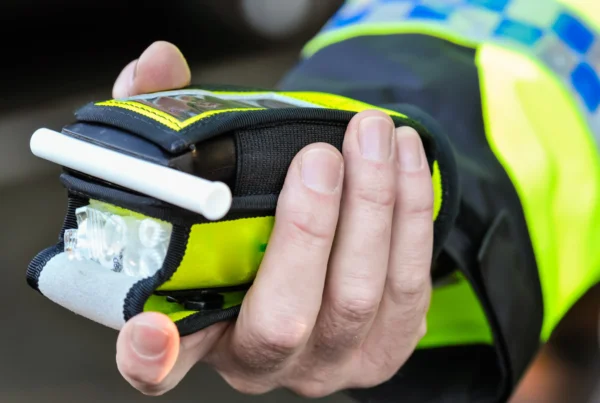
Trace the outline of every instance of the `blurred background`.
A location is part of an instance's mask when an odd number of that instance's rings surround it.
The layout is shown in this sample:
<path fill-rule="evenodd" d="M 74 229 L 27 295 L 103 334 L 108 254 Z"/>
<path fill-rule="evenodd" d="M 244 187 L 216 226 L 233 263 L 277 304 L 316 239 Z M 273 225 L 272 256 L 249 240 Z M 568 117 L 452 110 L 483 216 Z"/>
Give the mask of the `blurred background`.
<path fill-rule="evenodd" d="M 273 88 L 284 73 L 297 62 L 301 46 L 313 36 L 340 4 L 342 0 L 209 0 L 160 2 L 3 0 L 0 4 L 0 37 L 3 45 L 0 57 L 0 220 L 6 227 L 0 234 L 0 267 L 3 271 L 4 288 L 0 298 L 0 317 L 4 318 L 0 340 L 0 402 L 143 402 L 151 399 L 136 392 L 119 376 L 115 363 L 115 332 L 72 314 L 42 297 L 26 285 L 24 272 L 31 258 L 42 249 L 54 243 L 65 212 L 65 193 L 58 181 L 58 168 L 31 157 L 27 143 L 34 130 L 42 126 L 57 129 L 71 121 L 73 111 L 86 102 L 110 98 L 112 85 L 121 69 L 155 40 L 166 40 L 177 44 L 190 62 L 194 82 L 238 84 Z M 600 292 L 598 286 L 573 309 L 532 367 L 512 402 L 600 402 L 600 389 L 594 391 L 600 379 L 598 323 Z M 231 389 L 211 370 L 199 366 L 172 392 L 155 400 L 163 402 L 299 402 L 305 401 L 283 390 L 258 397 L 242 396 Z M 351 402 L 345 395 L 334 395 L 321 402 Z"/>

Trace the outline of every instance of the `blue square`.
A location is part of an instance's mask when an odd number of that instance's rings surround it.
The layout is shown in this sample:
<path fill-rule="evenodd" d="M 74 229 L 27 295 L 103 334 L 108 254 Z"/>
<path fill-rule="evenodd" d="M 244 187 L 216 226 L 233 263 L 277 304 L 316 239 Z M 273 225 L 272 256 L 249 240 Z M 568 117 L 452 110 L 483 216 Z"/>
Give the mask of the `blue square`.
<path fill-rule="evenodd" d="M 578 93 L 582 98 L 589 111 L 593 113 L 597 110 L 600 104 L 600 81 L 594 69 L 588 63 L 580 63 L 571 74 L 571 80 L 573 85 Z"/>
<path fill-rule="evenodd" d="M 418 5 L 413 9 L 409 15 L 410 18 L 430 19 L 444 21 L 442 20 L 446 20 L 455 9 L 455 7 L 447 6 L 433 7 Z"/>
<path fill-rule="evenodd" d="M 494 33 L 495 36 L 503 39 L 509 39 L 514 40 L 528 46 L 532 46 L 542 37 L 543 33 L 542 29 L 533 25 L 511 20 L 503 20 L 496 29 Z"/>
<path fill-rule="evenodd" d="M 475 6 L 483 7 L 496 12 L 503 12 L 507 6 L 510 0 L 465 0 L 469 4 Z"/>
<path fill-rule="evenodd" d="M 582 23 L 574 17 L 568 14 L 561 13 L 558 17 L 553 26 L 553 29 L 556 33 L 569 47 L 582 54 L 586 53 L 591 46 L 594 40 L 594 34 Z"/>

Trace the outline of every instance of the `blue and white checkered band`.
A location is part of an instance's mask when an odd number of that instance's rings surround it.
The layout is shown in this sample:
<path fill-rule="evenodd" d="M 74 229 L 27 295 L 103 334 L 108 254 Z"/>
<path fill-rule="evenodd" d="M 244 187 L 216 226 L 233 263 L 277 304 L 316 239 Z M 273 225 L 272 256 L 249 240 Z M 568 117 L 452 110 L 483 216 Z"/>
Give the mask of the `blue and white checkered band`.
<path fill-rule="evenodd" d="M 493 42 L 519 50 L 539 60 L 558 76 L 573 94 L 587 118 L 590 127 L 600 145 L 600 41 L 597 33 L 577 16 L 555 0 L 349 0 L 323 29 L 322 34 L 363 24 L 415 24 L 445 31 L 472 43 Z"/>

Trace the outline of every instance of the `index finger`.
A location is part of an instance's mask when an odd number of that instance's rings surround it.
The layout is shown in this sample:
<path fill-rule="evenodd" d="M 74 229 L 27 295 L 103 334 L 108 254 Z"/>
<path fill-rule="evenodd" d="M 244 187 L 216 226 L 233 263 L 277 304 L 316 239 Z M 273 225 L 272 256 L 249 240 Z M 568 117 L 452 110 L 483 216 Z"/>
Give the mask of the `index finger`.
<path fill-rule="evenodd" d="M 254 283 L 243 303 L 239 317 L 228 342 L 218 350 L 233 353 L 235 365 L 246 365 L 245 372 L 255 372 L 274 371 L 279 364 L 307 342 L 319 312 L 328 262 L 337 224 L 343 177 L 343 161 L 340 153 L 332 145 L 314 144 L 307 147 L 298 154 L 290 166 L 278 203 L 274 228 L 262 263 Z"/>

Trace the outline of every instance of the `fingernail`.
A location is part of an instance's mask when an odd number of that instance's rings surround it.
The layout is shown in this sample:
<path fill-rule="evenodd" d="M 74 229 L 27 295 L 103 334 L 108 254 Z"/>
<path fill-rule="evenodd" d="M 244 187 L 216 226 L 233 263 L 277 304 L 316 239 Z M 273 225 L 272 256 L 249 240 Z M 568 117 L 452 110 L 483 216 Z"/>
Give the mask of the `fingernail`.
<path fill-rule="evenodd" d="M 398 159 L 401 170 L 409 172 L 412 171 L 416 171 L 422 168 L 423 164 L 423 159 L 422 144 L 418 133 L 413 129 L 409 127 L 402 127 L 397 130 L 396 133 L 398 152 Z"/>
<path fill-rule="evenodd" d="M 325 149 L 314 148 L 304 153 L 301 162 L 301 172 L 303 183 L 309 188 L 320 193 L 334 193 L 340 184 L 342 168 L 342 161 L 340 157 L 332 151 Z"/>
<path fill-rule="evenodd" d="M 133 326 L 131 338 L 133 350 L 141 357 L 148 359 L 154 359 L 163 355 L 166 351 L 169 340 L 169 336 L 165 331 L 150 324 L 142 323 L 138 323 Z"/>
<path fill-rule="evenodd" d="M 392 148 L 394 133 L 394 127 L 390 120 L 382 117 L 373 116 L 364 118 L 360 121 L 358 129 L 359 145 L 362 156 L 366 159 L 376 161 L 387 161 L 390 157 L 392 153 Z"/>

